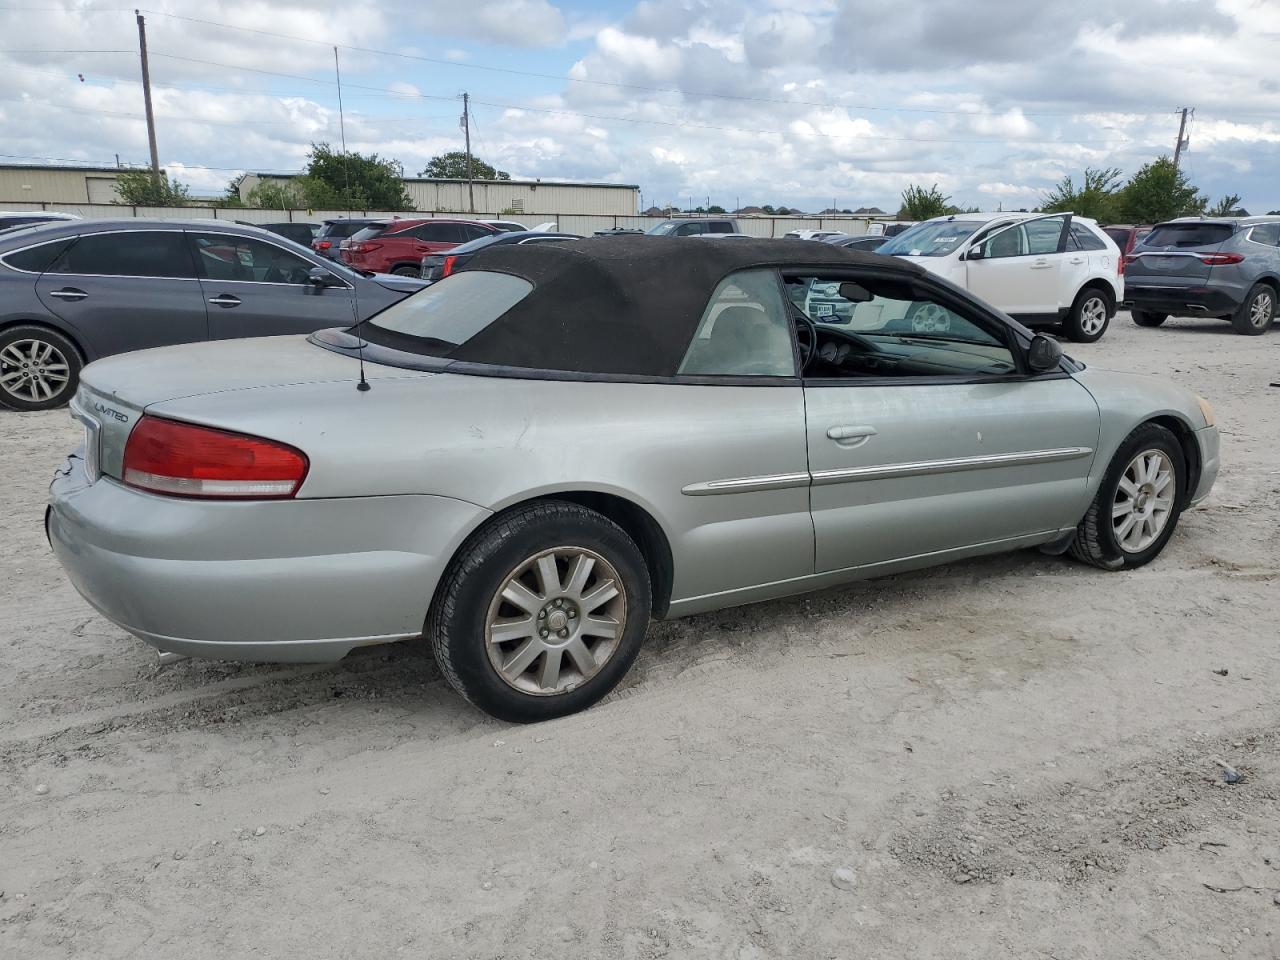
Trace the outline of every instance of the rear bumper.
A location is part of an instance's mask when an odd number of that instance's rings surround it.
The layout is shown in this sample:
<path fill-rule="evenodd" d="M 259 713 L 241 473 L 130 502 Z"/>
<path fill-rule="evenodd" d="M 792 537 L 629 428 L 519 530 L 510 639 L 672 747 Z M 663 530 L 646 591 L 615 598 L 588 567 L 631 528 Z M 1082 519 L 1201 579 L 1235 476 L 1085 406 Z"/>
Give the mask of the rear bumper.
<path fill-rule="evenodd" d="M 105 477 L 90 485 L 78 459 L 53 481 L 46 525 L 49 542 L 76 589 L 106 618 L 161 650 L 212 658 L 269 662 L 325 662 L 339 659 L 355 647 L 419 636 L 438 579 L 461 539 L 489 513 L 478 506 L 444 497 L 410 496 L 244 502 L 213 502 L 160 497 L 136 491 Z"/>
<path fill-rule="evenodd" d="M 1122 306 L 1151 312 L 1178 315 L 1197 315 L 1224 316 L 1235 312 L 1241 303 L 1231 292 L 1220 287 L 1205 286 L 1189 287 L 1165 286 L 1143 286 L 1128 280 Z"/>
<path fill-rule="evenodd" d="M 1215 425 L 1198 430 L 1195 434 L 1200 456 L 1200 474 L 1196 489 L 1191 496 L 1190 505 L 1197 505 L 1207 497 L 1218 476 L 1220 465 L 1220 435 Z"/>

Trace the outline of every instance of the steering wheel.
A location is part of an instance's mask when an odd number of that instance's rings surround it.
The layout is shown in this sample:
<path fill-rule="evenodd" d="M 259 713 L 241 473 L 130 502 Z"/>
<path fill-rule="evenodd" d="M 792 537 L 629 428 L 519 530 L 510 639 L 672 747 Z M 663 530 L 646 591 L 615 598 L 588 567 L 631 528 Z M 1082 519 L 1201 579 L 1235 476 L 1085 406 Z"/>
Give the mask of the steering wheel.
<path fill-rule="evenodd" d="M 813 320 L 799 311 L 794 311 L 794 318 L 796 322 L 797 341 L 800 349 L 800 373 L 803 374 L 816 354 L 818 345 L 817 327 Z M 800 335 L 803 330 L 804 336 Z"/>

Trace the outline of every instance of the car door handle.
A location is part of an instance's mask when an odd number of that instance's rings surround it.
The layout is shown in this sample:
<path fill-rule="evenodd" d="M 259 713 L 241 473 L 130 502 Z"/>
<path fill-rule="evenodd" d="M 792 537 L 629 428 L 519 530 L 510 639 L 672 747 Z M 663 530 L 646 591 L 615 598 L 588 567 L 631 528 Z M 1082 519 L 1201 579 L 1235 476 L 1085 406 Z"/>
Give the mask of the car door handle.
<path fill-rule="evenodd" d="M 207 302 L 221 307 L 228 308 L 239 306 L 242 302 L 241 299 L 232 295 L 219 295 L 218 297 L 210 298 Z"/>
<path fill-rule="evenodd" d="M 877 430 L 872 426 L 860 425 L 837 425 L 829 428 L 826 432 L 827 437 L 843 447 L 850 448 L 861 445 L 877 434 Z"/>
<path fill-rule="evenodd" d="M 50 292 L 49 295 L 56 298 L 67 301 L 77 301 L 85 299 L 88 295 L 85 291 L 75 288 L 66 287 L 62 289 Z"/>
<path fill-rule="evenodd" d="M 1086 262 L 1086 259 L 1082 257 L 1071 257 L 1068 262 L 1075 264 L 1081 264 Z"/>
<path fill-rule="evenodd" d="M 1045 259 L 1038 259 L 1031 264 L 1031 269 L 1042 269 L 1051 267 L 1053 265 Z"/>

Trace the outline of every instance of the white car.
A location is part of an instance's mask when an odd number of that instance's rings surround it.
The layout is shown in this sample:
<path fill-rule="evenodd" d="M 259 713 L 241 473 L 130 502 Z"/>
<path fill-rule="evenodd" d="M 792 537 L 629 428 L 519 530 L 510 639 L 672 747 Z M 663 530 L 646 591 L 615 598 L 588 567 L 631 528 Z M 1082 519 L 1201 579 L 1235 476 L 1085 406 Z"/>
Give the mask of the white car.
<path fill-rule="evenodd" d="M 1094 342 L 1101 338 L 1124 295 L 1123 259 L 1117 246 L 1092 220 L 1067 213 L 1047 214 L 999 213 L 995 214 L 959 214 L 925 221 L 891 239 L 876 252 L 909 259 L 984 299 L 1029 327 L 1060 325 L 1068 338 L 1078 342 Z M 946 317 L 919 317 L 913 321 L 923 330 L 932 330 L 931 323 L 945 323 Z"/>
<path fill-rule="evenodd" d="M 784 239 L 801 239 L 822 241 L 831 237 L 839 236 L 841 232 L 836 230 L 808 229 L 799 229 L 786 232 L 783 236 Z"/>

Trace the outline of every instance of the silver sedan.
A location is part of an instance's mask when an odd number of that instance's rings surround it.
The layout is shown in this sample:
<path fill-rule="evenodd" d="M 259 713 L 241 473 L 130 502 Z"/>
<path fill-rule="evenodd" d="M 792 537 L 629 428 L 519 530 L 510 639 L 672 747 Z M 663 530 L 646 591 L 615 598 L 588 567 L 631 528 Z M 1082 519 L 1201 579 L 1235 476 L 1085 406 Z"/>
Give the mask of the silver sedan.
<path fill-rule="evenodd" d="M 207 657 L 263 661 L 332 661 L 363 645 L 420 638 L 431 645 L 448 681 L 471 702 L 501 719 L 530 722 L 585 708 L 612 690 L 635 659 L 650 619 L 681 616 L 984 554 L 1033 547 L 1114 571 L 1145 565 L 1165 547 L 1183 510 L 1205 498 L 1218 472 L 1219 438 L 1207 402 L 1162 380 L 1087 368 L 972 296 L 902 261 L 825 245 L 753 240 L 714 245 L 679 238 L 615 237 L 560 243 L 480 252 L 464 269 L 350 330 L 145 350 L 87 366 L 72 411 L 85 424 L 85 442 L 54 478 L 46 521 L 52 547 L 78 589 L 103 615 L 162 650 Z"/>

